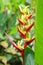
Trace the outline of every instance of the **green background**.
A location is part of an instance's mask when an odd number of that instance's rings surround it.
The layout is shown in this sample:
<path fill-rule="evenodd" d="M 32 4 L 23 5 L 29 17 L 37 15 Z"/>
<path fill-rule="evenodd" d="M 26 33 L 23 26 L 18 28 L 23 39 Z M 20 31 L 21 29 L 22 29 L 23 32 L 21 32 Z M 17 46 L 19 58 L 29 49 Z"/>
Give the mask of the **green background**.
<path fill-rule="evenodd" d="M 43 65 L 43 0 L 37 0 L 36 5 L 37 3 L 36 10 L 36 18 L 35 29 L 36 37 L 35 50 L 35 59 L 36 65 Z"/>

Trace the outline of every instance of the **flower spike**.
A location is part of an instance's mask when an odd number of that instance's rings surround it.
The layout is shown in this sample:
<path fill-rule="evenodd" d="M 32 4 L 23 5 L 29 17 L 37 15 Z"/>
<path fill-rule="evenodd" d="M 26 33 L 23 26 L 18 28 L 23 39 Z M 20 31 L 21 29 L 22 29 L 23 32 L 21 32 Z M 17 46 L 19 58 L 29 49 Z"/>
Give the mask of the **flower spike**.
<path fill-rule="evenodd" d="M 33 14 L 28 15 L 28 19 L 29 19 L 33 16 L 32 15 Z"/>
<path fill-rule="evenodd" d="M 25 37 L 26 39 L 26 31 L 21 30 L 18 26 L 18 31 L 24 39 Z"/>
<path fill-rule="evenodd" d="M 32 14 L 28 15 L 27 14 L 26 20 L 27 22 L 27 20 L 32 18 Z"/>
<path fill-rule="evenodd" d="M 19 23 L 23 25 L 25 25 L 25 21 L 24 23 L 21 19 L 18 19 Z"/>
<path fill-rule="evenodd" d="M 25 42 L 24 47 L 25 49 L 27 46 L 28 45 L 35 40 L 35 37 L 33 38 L 32 39 Z"/>
<path fill-rule="evenodd" d="M 31 34 L 30 33 L 30 29 L 34 26 L 34 22 L 30 22 L 32 23 L 28 24 L 29 23 L 28 18 L 30 20 L 32 17 L 33 12 L 32 14 L 28 14 L 31 13 L 27 10 L 29 10 L 27 5 L 22 11 L 21 6 L 20 9 L 20 13 L 23 15 L 21 17 L 17 19 L 17 21 L 21 26 L 20 28 L 19 24 L 17 27 L 18 31 L 22 37 L 20 41 L 19 39 L 17 42 L 19 44 L 15 45 L 17 44 L 10 38 L 12 37 L 9 37 L 7 33 L 5 33 L 7 38 L 12 44 L 21 54 L 23 60 L 23 64 L 21 65 L 24 65 L 24 49 L 31 43 L 35 40 L 35 37 L 31 38 L 33 39 L 30 38 Z M 22 41 L 24 44 L 25 45 L 22 45 Z M 22 40 L 23 37 L 24 40 Z M 20 18 L 21 18 L 21 19 L 20 20 Z"/>
<path fill-rule="evenodd" d="M 20 12 L 23 16 L 25 13 L 26 12 L 20 11 Z"/>
<path fill-rule="evenodd" d="M 31 24 L 26 27 L 25 25 L 26 31 L 27 32 L 33 27 L 34 23 L 33 21 Z"/>

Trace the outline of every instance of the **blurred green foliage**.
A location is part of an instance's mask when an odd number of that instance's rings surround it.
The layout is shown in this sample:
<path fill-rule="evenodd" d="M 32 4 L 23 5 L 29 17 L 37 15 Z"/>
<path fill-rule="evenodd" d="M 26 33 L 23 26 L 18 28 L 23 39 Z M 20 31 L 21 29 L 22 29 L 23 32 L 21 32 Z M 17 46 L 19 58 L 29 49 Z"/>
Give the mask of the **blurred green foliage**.
<path fill-rule="evenodd" d="M 6 32 L 10 35 L 14 35 L 17 31 L 17 28 L 15 26 L 16 20 L 19 13 L 19 6 L 20 4 L 24 4 L 25 2 L 25 0 L 18 0 L 20 1 L 16 0 L 0 0 L 0 65 L 5 65 L 9 65 L 10 61 L 10 60 L 14 58 L 15 63 L 16 61 L 15 60 L 15 56 L 17 56 L 17 54 L 15 50 L 14 51 L 14 47 L 13 49 L 10 43 L 10 42 L 7 41 L 5 36 L 5 32 Z M 10 44 L 10 45 L 9 46 L 9 44 Z M 16 58 L 17 60 L 17 57 Z M 12 60 L 12 62 L 13 62 L 13 61 Z M 8 63 L 9 64 L 7 64 L 7 63 Z"/>

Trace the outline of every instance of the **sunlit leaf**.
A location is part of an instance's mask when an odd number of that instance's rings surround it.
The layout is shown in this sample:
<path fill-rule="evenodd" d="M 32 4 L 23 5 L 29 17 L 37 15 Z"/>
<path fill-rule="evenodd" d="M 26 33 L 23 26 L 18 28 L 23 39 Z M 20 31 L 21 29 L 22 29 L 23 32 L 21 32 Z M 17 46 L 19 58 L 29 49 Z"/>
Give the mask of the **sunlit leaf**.
<path fill-rule="evenodd" d="M 10 47 L 4 50 L 4 51 L 8 53 L 15 54 L 16 54 L 16 52 L 14 48 Z"/>
<path fill-rule="evenodd" d="M 1 43 L 0 41 L 0 45 L 4 47 L 5 48 L 9 47 L 8 46 L 8 45 L 7 41 L 2 41 Z"/>

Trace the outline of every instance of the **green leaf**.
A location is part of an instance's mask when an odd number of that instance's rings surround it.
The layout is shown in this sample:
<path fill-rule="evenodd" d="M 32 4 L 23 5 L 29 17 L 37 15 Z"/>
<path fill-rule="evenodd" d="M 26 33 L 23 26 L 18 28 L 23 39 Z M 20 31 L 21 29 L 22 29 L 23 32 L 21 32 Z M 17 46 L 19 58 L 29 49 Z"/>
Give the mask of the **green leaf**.
<path fill-rule="evenodd" d="M 18 40 L 22 39 L 21 38 L 20 34 L 18 32 L 14 34 L 14 38 Z"/>
<path fill-rule="evenodd" d="M 17 32 L 17 28 L 15 26 L 13 27 L 12 28 L 9 34 L 11 35 L 16 33 Z"/>
<path fill-rule="evenodd" d="M 34 58 L 32 54 L 27 54 L 27 56 L 25 58 L 25 65 L 34 65 Z"/>
<path fill-rule="evenodd" d="M 15 54 L 16 54 L 16 52 L 14 48 L 10 47 L 4 50 L 6 53 Z"/>
<path fill-rule="evenodd" d="M 1 33 L 0 34 L 0 41 L 5 39 Z"/>
<path fill-rule="evenodd" d="M 37 8 L 35 9 L 37 9 L 36 13 L 36 17 L 35 28 L 36 39 L 35 48 L 35 61 L 37 64 L 38 65 L 43 65 L 43 7 L 42 9 L 43 5 L 43 0 L 41 0 L 41 3 L 40 0 L 37 0 Z"/>
<path fill-rule="evenodd" d="M 1 43 L 0 41 L 0 45 L 5 48 L 9 47 L 8 46 L 8 45 L 7 41 L 2 41 Z"/>
<path fill-rule="evenodd" d="M 2 12 L 4 8 L 4 4 L 2 0 L 0 0 L 0 12 Z"/>
<path fill-rule="evenodd" d="M 30 47 L 26 47 L 25 51 L 24 49 L 24 55 L 25 53 L 24 59 L 25 65 L 34 65 L 34 52 Z"/>
<path fill-rule="evenodd" d="M 32 48 L 30 48 L 29 46 L 25 48 L 25 51 L 24 49 L 26 56 L 29 52 L 30 53 L 34 55 L 34 50 L 33 52 Z"/>
<path fill-rule="evenodd" d="M 0 56 L 0 60 L 5 64 L 7 63 L 7 58 L 4 56 Z"/>

